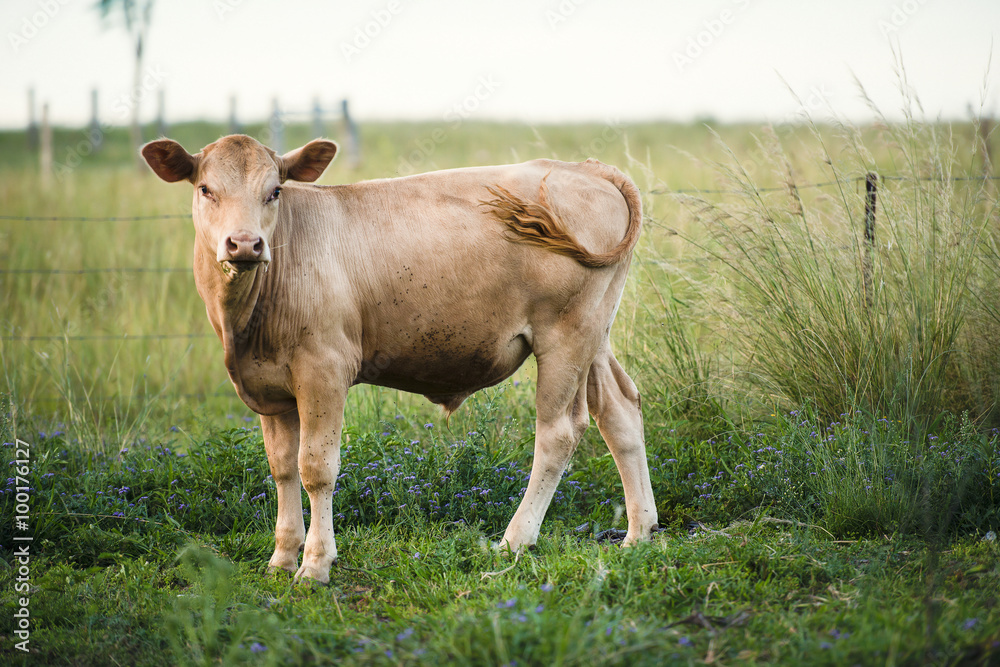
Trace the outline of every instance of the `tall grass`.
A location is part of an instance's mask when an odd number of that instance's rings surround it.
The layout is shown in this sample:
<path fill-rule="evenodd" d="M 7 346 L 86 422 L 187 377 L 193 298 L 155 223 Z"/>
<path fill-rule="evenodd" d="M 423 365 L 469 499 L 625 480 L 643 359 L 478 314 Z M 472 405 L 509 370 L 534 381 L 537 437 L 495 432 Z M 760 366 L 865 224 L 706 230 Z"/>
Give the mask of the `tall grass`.
<path fill-rule="evenodd" d="M 873 149 L 857 127 L 839 125 L 840 149 L 834 152 L 821 132 L 813 125 L 814 161 L 827 165 L 825 179 L 837 182 L 819 193 L 804 190 L 781 138 L 770 129 L 758 136 L 755 154 L 759 163 L 781 177 L 783 189 L 767 193 L 734 152 L 717 168 L 734 194 L 717 202 L 689 195 L 682 200 L 709 235 L 691 239 L 719 266 L 719 276 L 699 304 L 711 310 L 720 333 L 732 349 L 735 391 L 751 391 L 766 404 L 800 405 L 808 402 L 828 420 L 858 410 L 925 429 L 946 410 L 989 416 L 998 394 L 985 382 L 996 353 L 978 344 L 983 312 L 996 312 L 997 293 L 974 289 L 980 281 L 987 227 L 998 206 L 990 181 L 956 181 L 952 177 L 968 173 L 968 162 L 949 128 L 911 120 L 902 124 L 881 124 Z M 873 245 L 865 242 L 865 174 L 880 173 Z"/>
<path fill-rule="evenodd" d="M 949 176 L 979 172 L 976 128 L 910 121 L 902 124 L 792 126 L 756 134 L 744 126 L 709 128 L 669 125 L 536 127 L 470 123 L 453 129 L 416 163 L 414 153 L 435 124 L 373 124 L 364 126 L 365 164 L 355 172 L 336 162 L 323 180 L 341 182 L 395 174 L 405 167 L 420 170 L 544 157 L 575 159 L 591 156 L 628 168 L 645 192 L 646 230 L 638 248 L 614 332 L 616 350 L 644 394 L 648 435 L 654 439 L 671 430 L 706 439 L 741 418 L 749 396 L 768 407 L 781 403 L 789 410 L 808 402 L 828 420 L 855 409 L 927 429 L 945 408 L 992 419 L 1000 370 L 1000 303 L 991 287 L 999 265 L 989 221 L 996 218 L 996 195 L 989 182 L 951 182 Z M 24 414 L 54 416 L 76 431 L 78 440 L 112 452 L 156 425 L 195 430 L 206 422 L 251 416 L 231 393 L 215 339 L 144 341 L 76 340 L 74 334 L 211 333 L 189 274 L 0 275 L 4 336 L 62 336 L 54 341 L 0 340 L 4 385 Z M 1 134 L 0 207 L 10 215 L 149 215 L 186 212 L 190 193 L 117 166 L 128 137 L 111 134 L 106 152 L 93 156 L 48 191 L 39 191 L 31 156 L 18 149 L 19 134 Z M 189 263 L 191 228 L 182 220 L 130 223 L 3 222 L 4 268 L 183 267 Z M 404 413 L 418 424 L 437 419 L 432 407 L 398 392 L 362 386 L 351 393 L 347 421 L 365 428 Z M 862 177 L 868 171 L 928 180 L 880 181 L 870 294 L 865 292 L 864 187 L 856 181 L 818 190 L 799 187 L 811 182 Z M 502 411 L 528 425 L 532 421 L 529 367 L 516 376 L 523 389 L 507 393 Z M 191 123 L 171 132 L 193 149 L 215 138 L 223 128 Z M 723 185 L 739 194 L 671 197 L 655 191 Z M 308 140 L 307 127 L 289 128 L 289 144 Z M 595 434 L 581 447 L 584 453 L 604 452 Z M 57 132 L 57 155 L 78 136 Z M 704 164 L 691 168 L 677 155 L 698 155 Z M 456 428 L 473 427 L 460 413 Z"/>

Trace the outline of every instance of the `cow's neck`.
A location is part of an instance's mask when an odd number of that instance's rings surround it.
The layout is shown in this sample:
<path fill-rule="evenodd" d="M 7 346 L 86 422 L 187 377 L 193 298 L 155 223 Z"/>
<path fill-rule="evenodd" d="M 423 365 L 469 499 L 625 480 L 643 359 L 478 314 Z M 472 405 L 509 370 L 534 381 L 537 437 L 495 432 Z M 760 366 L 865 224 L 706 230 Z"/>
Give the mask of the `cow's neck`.
<path fill-rule="evenodd" d="M 242 400 L 252 409 L 259 413 L 266 414 L 271 412 L 248 395 L 244 388 L 239 367 L 240 354 L 260 333 L 252 331 L 254 318 L 265 273 L 263 264 L 254 270 L 235 273 L 225 273 L 214 254 L 196 244 L 194 270 L 196 286 L 206 305 L 208 317 L 224 347 L 224 359 L 228 374 Z"/>

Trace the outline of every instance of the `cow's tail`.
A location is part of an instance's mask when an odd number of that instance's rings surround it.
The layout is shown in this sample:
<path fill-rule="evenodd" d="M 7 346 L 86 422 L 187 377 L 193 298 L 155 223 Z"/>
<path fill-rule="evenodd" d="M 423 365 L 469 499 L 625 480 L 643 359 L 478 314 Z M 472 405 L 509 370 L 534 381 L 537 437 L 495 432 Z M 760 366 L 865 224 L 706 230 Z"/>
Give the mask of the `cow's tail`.
<path fill-rule="evenodd" d="M 637 243 L 641 232 L 642 212 L 641 198 L 638 189 L 632 181 L 618 169 L 593 159 L 589 159 L 578 166 L 604 178 L 618 188 L 625 200 L 629 215 L 628 225 L 624 237 L 617 246 L 604 253 L 592 253 L 578 242 L 549 203 L 548 188 L 546 181 L 551 171 L 541 180 L 537 201 L 527 200 L 498 185 L 486 187 L 495 199 L 481 202 L 493 209 L 494 215 L 504 222 L 513 241 L 535 246 L 566 256 L 589 268 L 600 268 L 617 264 L 627 257 Z"/>

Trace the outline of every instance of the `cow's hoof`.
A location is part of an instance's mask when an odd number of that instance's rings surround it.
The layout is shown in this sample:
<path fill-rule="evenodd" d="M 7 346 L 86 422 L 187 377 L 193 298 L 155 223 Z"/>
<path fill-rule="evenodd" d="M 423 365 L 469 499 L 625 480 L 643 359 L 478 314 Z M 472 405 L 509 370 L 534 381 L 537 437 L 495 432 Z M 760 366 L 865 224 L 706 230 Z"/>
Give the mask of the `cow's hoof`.
<path fill-rule="evenodd" d="M 322 570 L 314 566 L 303 564 L 297 571 L 294 576 L 294 582 L 299 585 L 327 585 L 329 582 L 329 569 Z"/>
<path fill-rule="evenodd" d="M 536 551 L 536 544 L 521 544 L 518 546 L 513 546 L 507 541 L 502 540 L 492 544 L 493 550 L 505 555 L 510 556 L 517 557 L 527 552 L 531 552 Z"/>
<path fill-rule="evenodd" d="M 290 557 L 279 557 L 278 554 L 274 554 L 271 559 L 268 565 L 268 573 L 275 573 L 280 570 L 286 571 L 292 574 L 296 573 L 298 569 L 298 561 L 297 554 Z"/>
<path fill-rule="evenodd" d="M 283 574 L 294 575 L 297 570 L 297 565 L 290 566 L 292 567 L 276 565 L 269 565 L 267 569 L 267 574 L 270 576 L 278 576 Z"/>
<path fill-rule="evenodd" d="M 625 537 L 621 545 L 623 547 L 635 546 L 641 543 L 650 541 L 652 535 L 656 533 L 660 530 L 657 524 L 652 524 L 650 527 L 641 529 L 637 531 L 630 530 Z M 613 531 L 604 531 L 608 533 Z M 597 537 L 600 541 L 600 536 Z"/>
<path fill-rule="evenodd" d="M 491 543 L 492 550 L 506 555 L 511 555 L 516 553 L 516 550 L 511 547 L 510 543 L 503 540 Z"/>

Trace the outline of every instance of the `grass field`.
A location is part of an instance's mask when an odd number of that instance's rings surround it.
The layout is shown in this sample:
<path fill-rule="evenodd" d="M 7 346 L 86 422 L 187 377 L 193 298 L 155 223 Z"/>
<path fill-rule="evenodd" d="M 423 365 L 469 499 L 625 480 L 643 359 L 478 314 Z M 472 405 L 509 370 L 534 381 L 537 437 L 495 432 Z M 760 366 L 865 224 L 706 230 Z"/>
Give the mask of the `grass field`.
<path fill-rule="evenodd" d="M 997 181 L 988 180 L 979 126 L 911 122 L 854 127 L 833 124 L 778 127 L 648 124 L 526 127 L 491 123 L 362 124 L 363 163 L 355 171 L 338 159 L 321 181 L 332 184 L 443 168 L 548 157 L 572 160 L 595 157 L 627 170 L 643 191 L 646 222 L 612 340 L 642 392 L 651 472 L 662 528 L 648 545 L 622 552 L 612 531 L 623 528 L 621 481 L 595 428 L 588 431 L 553 502 L 537 548 L 515 562 L 491 549 L 516 507 L 532 457 L 534 374 L 530 363 L 508 382 L 476 396 L 446 424 L 424 399 L 381 388 L 355 387 L 347 406 L 343 471 L 334 500 L 340 557 L 327 588 L 292 587 L 290 577 L 266 575 L 277 502 L 256 423 L 232 391 L 191 275 L 190 189 L 134 172 L 125 132 L 108 132 L 101 152 L 89 155 L 83 131 L 56 131 L 56 176 L 45 184 L 20 132 L 0 133 L 0 321 L 5 462 L 24 458 L 11 442 L 30 443 L 26 476 L 14 464 L 0 499 L 0 639 L 15 664 L 662 664 L 666 663 L 995 664 L 1000 660 L 1000 417 L 995 409 L 1000 386 Z M 20 475 L 30 485 L 30 578 L 20 590 L 14 526 Z M 880 174 L 874 245 L 864 242 L 865 173 Z M 191 123 L 170 132 L 192 152 L 224 132 L 219 126 Z M 14 649 L 23 596 L 30 601 L 31 655 Z M 9 218 L 173 216 L 178 218 L 135 221 L 59 221 Z M 309 140 L 304 126 L 286 130 L 286 149 Z"/>

